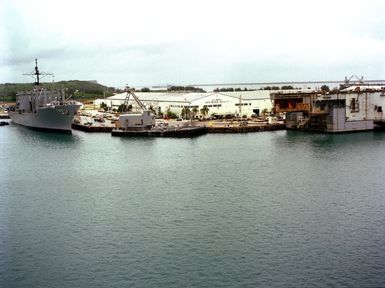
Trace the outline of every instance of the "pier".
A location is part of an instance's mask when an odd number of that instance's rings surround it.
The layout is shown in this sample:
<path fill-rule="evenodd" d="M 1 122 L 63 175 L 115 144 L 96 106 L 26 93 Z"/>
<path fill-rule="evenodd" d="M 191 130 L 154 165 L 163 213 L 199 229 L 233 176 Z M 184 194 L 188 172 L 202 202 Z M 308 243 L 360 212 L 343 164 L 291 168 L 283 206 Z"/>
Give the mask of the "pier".
<path fill-rule="evenodd" d="M 129 130 L 116 129 L 112 130 L 111 135 L 114 136 L 138 137 L 193 137 L 202 135 L 207 133 L 207 128 L 203 126 L 201 127 L 182 127 L 184 128 L 169 127 L 166 129 L 161 129 L 153 128 L 155 129 L 133 130 L 129 129 Z"/>
<path fill-rule="evenodd" d="M 224 126 L 209 126 L 207 127 L 208 133 L 244 133 L 257 132 L 272 131 L 281 130 L 285 130 L 286 128 L 285 124 L 276 123 L 274 124 L 252 125 L 236 126 L 232 125 Z"/>
<path fill-rule="evenodd" d="M 190 128 L 202 128 L 202 130 L 191 131 L 187 131 L 188 129 L 180 127 L 175 123 L 171 121 L 169 124 L 169 129 L 134 130 L 118 130 L 114 125 L 94 125 L 74 123 L 72 125 L 72 129 L 90 133 L 112 133 L 113 136 L 147 136 L 162 137 L 166 136 L 171 137 L 177 137 L 184 134 L 192 134 L 199 133 L 197 134 L 214 133 L 246 133 L 270 131 L 285 130 L 286 128 L 285 124 L 281 123 L 274 123 L 270 124 L 265 122 L 261 123 L 249 123 L 246 121 L 240 122 L 236 121 L 232 122 L 200 122 L 196 123 Z M 186 133 L 181 133 L 180 131 L 184 131 Z"/>
<path fill-rule="evenodd" d="M 109 133 L 116 127 L 114 126 L 89 125 L 76 123 L 72 123 L 72 129 L 77 130 L 79 130 L 85 132 L 96 133 L 94 132 L 101 133 Z"/>

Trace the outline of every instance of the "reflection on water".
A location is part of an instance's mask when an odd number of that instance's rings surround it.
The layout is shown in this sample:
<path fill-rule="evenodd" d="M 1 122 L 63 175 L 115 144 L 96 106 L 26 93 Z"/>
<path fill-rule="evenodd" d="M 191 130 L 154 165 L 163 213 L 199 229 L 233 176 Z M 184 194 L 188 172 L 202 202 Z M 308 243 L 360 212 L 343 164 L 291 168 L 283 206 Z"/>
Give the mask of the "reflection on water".
<path fill-rule="evenodd" d="M 287 130 L 286 133 L 287 138 L 286 139 L 287 141 L 295 143 L 299 142 L 313 143 L 320 146 L 327 145 L 357 145 L 357 143 L 372 143 L 374 139 L 376 141 L 381 141 L 385 139 L 385 133 L 381 132 L 371 131 L 358 132 L 344 133 L 335 134 L 327 133 L 314 133 L 306 132 L 291 130 Z"/>
<path fill-rule="evenodd" d="M 30 145 L 39 145 L 48 148 L 60 149 L 67 148 L 73 148 L 77 145 L 81 143 L 81 138 L 78 134 L 72 133 L 73 134 L 67 133 L 58 133 L 45 131 L 41 131 L 27 128 L 16 124 L 12 124 L 9 128 L 16 131 L 15 137 L 24 143 Z"/>
<path fill-rule="evenodd" d="M 104 134 L 93 134 L 76 131 L 71 135 L 43 133 L 11 125 L 5 129 L 0 129 L 0 237 L 0 287 L 297 287 L 384 287 L 385 207 L 384 181 L 385 177 L 385 134 L 368 132 L 336 135 L 283 131 L 227 135 L 211 134 L 191 139 L 145 138 L 119 138 Z"/>
<path fill-rule="evenodd" d="M 349 164 L 350 154 L 365 155 L 361 152 L 372 150 L 376 145 L 385 143 L 385 133 L 373 132 L 374 131 L 335 134 L 323 133 L 311 133 L 292 130 L 284 131 L 284 137 L 280 137 L 274 142 L 274 146 L 283 151 L 282 159 L 286 159 L 289 162 L 296 161 L 305 162 L 317 160 L 321 161 L 321 163 L 325 160 L 332 161 L 347 161 Z M 371 158 L 377 156 L 369 154 L 366 158 L 365 165 Z M 311 165 L 319 164 L 320 162 L 315 162 Z"/>

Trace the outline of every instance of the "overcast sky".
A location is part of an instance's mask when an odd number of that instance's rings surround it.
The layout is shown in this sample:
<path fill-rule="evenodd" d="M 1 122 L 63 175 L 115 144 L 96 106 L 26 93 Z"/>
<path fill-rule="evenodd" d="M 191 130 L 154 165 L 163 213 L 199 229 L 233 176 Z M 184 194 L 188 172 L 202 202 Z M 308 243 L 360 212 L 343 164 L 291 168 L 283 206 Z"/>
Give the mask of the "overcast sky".
<path fill-rule="evenodd" d="M 55 73 L 55 81 L 75 79 L 84 80 L 96 80 L 100 83 L 114 87 L 174 84 L 180 85 L 212 83 L 248 83 L 278 81 L 329 80 L 340 80 L 353 74 L 368 79 L 385 79 L 385 1 L 365 0 L 333 1 L 269 0 L 254 1 L 240 0 L 229 1 L 195 0 L 143 0 L 129 1 L 110 0 L 106 1 L 58 0 L 0 0 L 0 83 L 32 81 L 21 74 L 33 71 L 35 57 L 39 60 L 40 71 Z"/>

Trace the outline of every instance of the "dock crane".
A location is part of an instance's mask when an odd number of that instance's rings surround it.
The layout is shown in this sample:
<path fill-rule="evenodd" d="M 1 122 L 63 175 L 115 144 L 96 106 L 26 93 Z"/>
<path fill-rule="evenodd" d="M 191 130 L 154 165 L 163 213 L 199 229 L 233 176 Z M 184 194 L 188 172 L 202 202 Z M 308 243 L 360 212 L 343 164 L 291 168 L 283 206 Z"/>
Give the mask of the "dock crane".
<path fill-rule="evenodd" d="M 359 77 L 355 75 L 350 76 L 349 78 L 345 76 L 344 84 L 346 85 L 350 85 L 356 83 L 360 84 L 364 84 L 364 81 L 363 76 Z M 356 79 L 354 80 L 352 82 L 352 79 Z"/>
<path fill-rule="evenodd" d="M 150 129 L 155 126 L 155 115 L 151 114 L 151 113 L 135 94 L 133 89 L 128 88 L 127 86 L 126 90 L 127 94 L 123 104 L 124 108 L 123 114 L 119 114 L 119 124 L 120 128 L 127 130 L 128 129 L 134 130 L 141 129 L 141 130 L 146 129 Z M 142 111 L 142 114 L 133 114 L 127 113 L 129 100 L 131 95 Z"/>
<path fill-rule="evenodd" d="M 128 112 L 128 105 L 130 97 L 131 96 L 133 97 L 135 101 L 138 105 L 142 111 L 144 111 L 149 110 L 146 107 L 135 94 L 134 91 L 134 89 L 127 87 L 126 87 L 125 91 L 127 92 L 126 97 L 123 103 L 125 108 L 124 109 L 126 110 L 122 112 Z"/>

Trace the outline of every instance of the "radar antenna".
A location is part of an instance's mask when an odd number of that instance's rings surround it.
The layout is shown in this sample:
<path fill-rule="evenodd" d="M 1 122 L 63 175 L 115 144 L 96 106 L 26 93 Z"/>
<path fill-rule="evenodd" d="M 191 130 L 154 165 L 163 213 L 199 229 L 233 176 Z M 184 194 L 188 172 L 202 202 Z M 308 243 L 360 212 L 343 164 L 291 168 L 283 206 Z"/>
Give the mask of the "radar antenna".
<path fill-rule="evenodd" d="M 50 73 L 40 72 L 38 66 L 37 59 L 35 59 L 35 71 L 31 73 L 25 74 L 22 75 L 32 76 L 37 77 L 34 79 L 36 79 L 34 83 L 36 85 L 40 85 L 40 76 L 42 76 L 42 78 L 46 76 L 53 76 L 53 73 Z"/>

